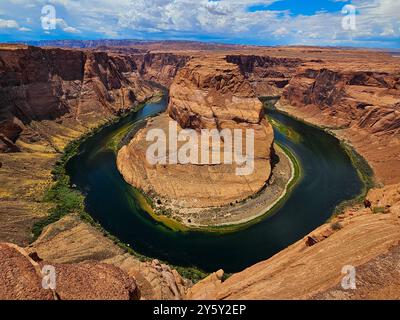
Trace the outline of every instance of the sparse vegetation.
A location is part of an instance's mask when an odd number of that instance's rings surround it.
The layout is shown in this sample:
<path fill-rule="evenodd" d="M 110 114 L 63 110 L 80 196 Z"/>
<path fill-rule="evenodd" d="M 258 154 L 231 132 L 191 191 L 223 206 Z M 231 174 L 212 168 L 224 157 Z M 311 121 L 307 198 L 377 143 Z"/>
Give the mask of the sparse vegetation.
<path fill-rule="evenodd" d="M 133 255 L 142 261 L 148 261 L 150 258 L 140 255 L 129 246 L 102 228 L 100 224 L 93 220 L 91 216 L 85 211 L 84 200 L 84 196 L 77 190 L 70 187 L 70 179 L 66 172 L 65 167 L 69 160 L 77 154 L 79 150 L 79 145 L 89 137 L 97 133 L 103 125 L 94 129 L 90 132 L 79 139 L 72 142 L 66 147 L 62 156 L 56 163 L 52 171 L 54 183 L 45 194 L 43 201 L 49 202 L 54 205 L 49 212 L 49 216 L 35 224 L 33 228 L 33 232 L 35 240 L 39 236 L 43 228 L 69 214 L 74 213 L 78 214 L 83 220 L 87 221 L 98 229 L 114 243 L 129 253 Z M 365 195 L 373 185 L 373 173 L 367 162 L 350 147 L 344 144 L 345 149 L 348 153 L 350 158 L 357 169 L 364 184 L 363 193 L 357 198 L 345 203 L 341 204 L 342 208 L 351 205 L 355 202 L 358 203 L 364 199 Z M 180 230 L 182 224 L 171 219 L 171 211 L 160 206 L 162 200 L 156 199 L 155 201 L 161 211 L 156 216 L 154 213 L 154 206 L 152 199 L 149 195 L 142 194 L 143 202 L 147 203 L 148 209 L 153 212 L 152 217 L 170 227 L 174 230 Z M 204 278 L 209 274 L 196 268 L 188 267 L 170 266 L 177 270 L 182 276 L 195 282 Z M 290 151 L 280 146 L 292 161 L 295 167 L 295 177 L 288 187 L 288 192 L 298 180 L 301 175 L 301 169 L 299 164 L 294 156 Z M 225 226 L 222 228 L 210 228 L 210 230 L 220 232 L 231 231 L 232 226 Z M 331 224 L 332 230 L 340 230 L 342 226 L 339 221 Z M 386 209 L 381 207 L 377 207 L 372 209 L 374 213 L 383 213 Z M 112 147 L 117 146 L 123 133 L 118 138 L 112 141 Z M 285 200 L 283 198 L 276 206 L 278 207 Z M 282 124 L 274 123 L 275 127 Z M 225 274 L 224 279 L 230 276 Z M 237 231 L 237 225 L 233 228 Z M 284 130 L 283 123 L 281 129 Z M 107 124 L 114 123 L 112 121 Z M 184 231 L 188 230 L 186 227 Z"/>
<path fill-rule="evenodd" d="M 342 229 L 343 227 L 341 223 L 337 221 L 338 222 L 331 223 L 331 225 L 330 225 L 332 229 L 332 230 L 337 231 Z"/>
<path fill-rule="evenodd" d="M 386 211 L 384 207 L 374 207 L 372 210 L 373 213 L 376 214 L 385 213 L 385 211 Z"/>
<path fill-rule="evenodd" d="M 35 223 L 32 230 L 34 240 L 40 235 L 44 227 L 59 220 L 66 215 L 72 213 L 77 213 L 84 216 L 84 196 L 78 191 L 70 188 L 70 180 L 65 171 L 65 166 L 69 159 L 76 155 L 78 151 L 78 147 L 83 138 L 72 142 L 66 147 L 63 155 L 60 160 L 57 161 L 52 171 L 53 179 L 55 182 L 45 193 L 42 201 L 52 203 L 54 206 L 50 209 L 49 214 L 46 218 Z"/>
<path fill-rule="evenodd" d="M 343 141 L 339 141 L 341 145 L 348 155 L 353 165 L 356 169 L 359 176 L 363 184 L 363 188 L 359 195 L 353 199 L 344 201 L 337 205 L 335 209 L 332 218 L 343 212 L 346 208 L 355 206 L 361 204 L 364 200 L 369 190 L 375 187 L 376 185 L 374 178 L 374 173 L 372 169 L 368 163 L 354 148 Z M 335 135 L 330 128 L 325 127 L 314 124 L 292 115 L 284 110 L 279 110 L 279 112 L 288 116 L 298 121 L 318 129 L 323 130 L 328 133 L 335 137 Z M 342 129 L 341 127 L 336 127 L 335 130 Z M 277 123 L 271 123 L 275 126 L 278 125 Z M 282 130 L 280 128 L 276 127 L 277 130 Z M 262 101 L 265 103 L 264 100 L 260 99 Z M 267 97 L 267 101 L 268 99 L 271 97 Z"/>
<path fill-rule="evenodd" d="M 186 267 L 174 266 L 170 266 L 175 269 L 176 269 L 181 276 L 192 281 L 194 283 L 196 283 L 205 278 L 210 274 L 194 267 Z"/>
<path fill-rule="evenodd" d="M 117 122 L 131 113 L 136 112 L 144 106 L 144 103 L 140 104 L 130 111 L 123 114 L 119 117 L 112 118 L 102 123 L 90 130 L 79 138 L 70 142 L 64 149 L 62 156 L 56 162 L 51 173 L 55 182 L 45 193 L 42 201 L 51 203 L 54 205 L 47 217 L 37 222 L 33 225 L 32 232 L 33 236 L 32 241 L 35 241 L 42 231 L 46 226 L 57 221 L 68 214 L 75 213 L 79 214 L 82 219 L 94 225 L 99 226 L 85 210 L 84 205 L 84 197 L 80 191 L 72 189 L 70 186 L 70 179 L 66 171 L 65 167 L 69 160 L 78 154 L 80 145 L 90 137 L 94 135 L 104 128 Z"/>
<path fill-rule="evenodd" d="M 61 157 L 56 162 L 51 173 L 53 177 L 54 184 L 45 192 L 42 201 L 53 204 L 48 216 L 34 224 L 32 231 L 33 235 L 32 242 L 36 240 L 40 235 L 45 227 L 59 220 L 65 216 L 71 214 L 78 214 L 80 218 L 99 230 L 102 234 L 126 252 L 134 256 L 139 260 L 143 262 L 152 260 L 152 258 L 147 257 L 138 253 L 127 244 L 123 242 L 106 230 L 85 211 L 84 198 L 83 194 L 77 190 L 70 187 L 70 179 L 65 168 L 69 160 L 78 154 L 80 145 L 88 138 L 92 136 L 108 125 L 115 123 L 119 119 L 114 119 L 100 125 L 78 139 L 70 142 L 65 148 Z M 208 276 L 208 273 L 193 267 L 184 267 L 169 265 L 175 269 L 184 277 L 195 283 Z M 168 264 L 166 261 L 160 261 L 161 263 Z M 138 111 L 137 107 L 134 111 Z"/>
<path fill-rule="evenodd" d="M 294 168 L 293 177 L 286 187 L 286 192 L 285 196 L 278 200 L 276 204 L 264 214 L 247 222 L 237 224 L 223 225 L 215 225 L 196 227 L 192 226 L 188 226 L 183 223 L 182 219 L 178 219 L 178 216 L 173 214 L 171 209 L 156 205 L 158 199 L 156 194 L 152 193 L 147 193 L 142 190 L 133 189 L 142 209 L 146 211 L 152 218 L 174 231 L 179 231 L 183 232 L 190 231 L 197 231 L 213 233 L 230 233 L 242 230 L 261 221 L 281 207 L 291 193 L 295 185 L 300 181 L 302 174 L 301 166 L 293 152 L 281 144 L 277 142 L 276 143 L 290 160 Z M 236 199 L 235 203 L 230 203 L 230 207 L 236 204 L 244 204 L 250 199 L 254 199 L 258 197 L 262 191 L 260 191 L 240 201 Z M 220 208 L 214 208 L 210 211 L 216 213 L 220 212 Z"/>
<path fill-rule="evenodd" d="M 301 141 L 301 136 L 294 130 L 285 125 L 279 121 L 270 117 L 267 116 L 268 121 L 269 121 L 274 128 L 275 129 L 283 135 L 285 136 L 292 141 L 296 143 L 300 143 Z"/>
<path fill-rule="evenodd" d="M 350 146 L 344 142 L 341 141 L 341 145 L 344 149 L 348 155 L 351 161 L 356 169 L 361 181 L 362 181 L 363 186 L 362 190 L 358 196 L 350 200 L 344 201 L 337 206 L 334 211 L 334 216 L 339 214 L 343 212 L 346 208 L 361 204 L 364 200 L 368 192 L 371 188 L 375 187 L 374 174 L 373 170 L 369 165 L 367 161 Z"/>
<path fill-rule="evenodd" d="M 353 164 L 357 169 L 360 177 L 364 184 L 364 190 L 363 190 L 365 194 L 372 188 L 375 186 L 374 177 L 374 173 L 372 169 L 364 158 L 354 150 L 354 148 L 350 146 L 343 142 L 341 142 L 342 145 L 346 151 L 350 158 Z"/>

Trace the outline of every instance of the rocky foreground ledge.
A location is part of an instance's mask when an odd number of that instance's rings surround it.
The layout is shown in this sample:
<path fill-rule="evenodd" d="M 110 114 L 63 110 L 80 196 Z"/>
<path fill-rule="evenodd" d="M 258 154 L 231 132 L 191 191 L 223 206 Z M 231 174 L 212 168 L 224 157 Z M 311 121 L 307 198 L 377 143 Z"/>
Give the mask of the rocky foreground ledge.
<path fill-rule="evenodd" d="M 156 260 L 149 262 L 141 262 L 134 257 L 124 252 L 108 239 L 102 236 L 97 230 L 73 216 L 66 217 L 48 227 L 37 241 L 25 249 L 9 244 L 0 244 L 0 299 L 139 299 L 214 299 L 400 299 L 400 184 L 370 191 L 367 197 L 363 208 L 349 209 L 284 250 L 267 260 L 250 267 L 223 280 L 224 273 L 221 269 L 194 285 L 184 279 L 174 270 Z M 51 264 L 57 268 L 60 282 L 55 291 L 43 290 L 41 284 L 42 275 L 41 270 L 44 264 Z M 357 290 L 345 290 L 340 286 L 344 275 L 341 268 L 346 265 L 353 265 L 356 270 Z"/>
<path fill-rule="evenodd" d="M 337 299 L 341 300 L 354 299 L 400 299 L 400 185 L 394 185 L 379 189 L 371 190 L 366 198 L 365 205 L 361 208 L 349 209 L 315 230 L 305 237 L 272 257 L 231 276 L 226 281 L 222 280 L 224 274 L 222 270 L 212 274 L 189 289 L 186 299 L 253 299 L 257 300 L 280 299 Z M 346 266 L 354 267 L 356 279 L 356 289 L 344 289 L 341 284 L 347 273 L 342 269 Z"/>
<path fill-rule="evenodd" d="M 84 263 L 66 264 L 51 264 L 55 272 L 53 278 L 45 278 L 47 274 L 45 271 L 49 263 L 42 260 L 35 254 L 30 255 L 24 249 L 12 244 L 0 243 L 0 300 L 9 299 L 17 300 L 21 299 L 26 300 L 84 300 L 91 299 L 100 300 L 104 299 L 113 300 L 139 300 L 139 292 L 134 278 L 130 277 L 120 269 L 109 264 L 88 262 Z"/>

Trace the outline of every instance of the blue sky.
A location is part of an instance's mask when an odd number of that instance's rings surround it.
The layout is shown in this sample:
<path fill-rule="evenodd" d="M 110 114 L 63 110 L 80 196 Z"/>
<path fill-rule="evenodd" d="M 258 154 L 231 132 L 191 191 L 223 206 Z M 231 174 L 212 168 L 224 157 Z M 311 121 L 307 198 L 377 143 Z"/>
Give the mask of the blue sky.
<path fill-rule="evenodd" d="M 352 46 L 394 48 L 400 48 L 400 0 L 395 0 L 0 0 L 0 41 L 16 41 L 62 39 L 146 39 L 150 40 L 165 39 L 194 40 L 263 45 L 295 45 Z M 41 11 L 45 5 L 51 5 L 55 12 L 54 20 Z M 349 11 L 342 13 L 342 8 L 347 5 L 354 6 L 356 13 L 354 17 L 348 17 Z M 42 28 L 45 21 L 51 22 L 51 29 Z M 350 28 L 343 27 L 343 20 L 349 26 L 349 21 L 355 21 Z"/>
<path fill-rule="evenodd" d="M 282 11 L 289 10 L 291 15 L 313 15 L 319 12 L 325 11 L 326 12 L 341 12 L 344 5 L 352 1 L 342 1 L 320 0 L 283 0 L 281 1 L 277 1 L 271 4 L 264 4 L 260 3 L 253 5 L 249 6 L 248 9 L 251 12 L 263 10 L 271 10 Z"/>

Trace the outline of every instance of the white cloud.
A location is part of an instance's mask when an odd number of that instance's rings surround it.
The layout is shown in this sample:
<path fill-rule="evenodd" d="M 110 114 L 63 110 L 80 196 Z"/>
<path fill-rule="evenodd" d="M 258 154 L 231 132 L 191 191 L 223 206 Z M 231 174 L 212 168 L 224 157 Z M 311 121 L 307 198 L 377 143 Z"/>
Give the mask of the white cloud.
<path fill-rule="evenodd" d="M 73 27 L 69 26 L 64 28 L 63 27 L 63 31 L 69 33 L 81 33 L 81 31 Z"/>
<path fill-rule="evenodd" d="M 285 27 L 282 27 L 278 28 L 275 32 L 274 30 L 273 34 L 279 36 L 287 35 L 289 33 L 287 29 Z"/>
<path fill-rule="evenodd" d="M 391 36 L 395 35 L 395 33 L 394 29 L 390 28 L 386 28 L 382 33 L 379 34 L 382 36 Z"/>
<path fill-rule="evenodd" d="M 92 35 L 97 32 L 108 37 L 143 37 L 160 34 L 164 37 L 200 38 L 204 36 L 223 39 L 267 42 L 274 38 L 291 43 L 302 43 L 311 44 L 348 42 L 367 41 L 373 38 L 391 39 L 395 41 L 400 39 L 400 0 L 352 0 L 357 9 L 356 30 L 348 31 L 342 29 L 342 12 L 318 12 L 313 15 L 291 15 L 286 11 L 263 11 L 249 12 L 248 7 L 252 5 L 270 4 L 279 0 L 221 0 L 217 1 L 201 0 L 112 0 L 1 0 L 0 11 L 8 12 L 7 21 L 25 21 L 28 16 L 32 21 L 28 28 L 34 29 L 36 16 L 40 16 L 41 7 L 49 3 L 55 5 L 57 10 L 57 27 L 66 32 Z M 14 10 L 6 8 L 11 3 L 15 4 Z M 27 9 L 27 5 L 35 7 Z M 6 22 L 0 22 L 0 26 Z"/>
<path fill-rule="evenodd" d="M 0 19 L 0 29 L 15 29 L 19 28 L 19 24 L 14 20 L 10 20 Z"/>
<path fill-rule="evenodd" d="M 68 25 L 68 24 L 65 20 L 61 18 L 57 18 L 56 21 L 56 26 L 60 28 L 65 32 L 70 33 L 81 33 L 79 32 L 81 31 L 76 28 Z"/>
<path fill-rule="evenodd" d="M 325 41 L 334 40 L 365 39 L 369 37 L 379 37 L 384 30 L 396 30 L 390 37 L 400 37 L 399 31 L 400 0 L 354 0 L 359 13 L 356 17 L 357 23 L 357 29 L 350 32 L 342 29 L 342 21 L 343 17 L 340 12 L 331 13 L 327 12 L 319 12 L 310 16 L 301 15 L 291 16 L 284 12 L 263 11 L 251 12 L 247 10 L 248 6 L 263 3 L 271 3 L 275 1 L 245 0 L 247 1 L 231 0 L 210 1 L 204 0 L 195 1 L 183 0 L 170 1 L 166 0 L 131 0 L 125 11 L 116 15 L 118 19 L 118 27 L 137 31 L 150 32 L 179 32 L 221 35 L 231 38 L 244 38 L 249 37 L 260 40 L 271 34 L 278 37 L 305 41 L 309 40 L 310 44 L 314 44 L 320 39 Z"/>
<path fill-rule="evenodd" d="M 111 38 L 115 38 L 119 37 L 119 34 L 115 31 L 114 31 L 111 29 L 109 29 L 105 27 L 101 27 L 97 30 L 102 33 L 106 36 Z"/>

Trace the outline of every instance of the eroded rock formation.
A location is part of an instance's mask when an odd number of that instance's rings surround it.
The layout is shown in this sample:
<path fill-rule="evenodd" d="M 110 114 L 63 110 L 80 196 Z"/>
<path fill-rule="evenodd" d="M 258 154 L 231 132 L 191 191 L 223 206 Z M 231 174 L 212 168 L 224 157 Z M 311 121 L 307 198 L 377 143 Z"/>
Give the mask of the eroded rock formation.
<path fill-rule="evenodd" d="M 354 146 L 359 153 L 365 157 L 374 170 L 379 182 L 390 184 L 398 182 L 400 178 L 400 167 L 398 163 L 400 156 L 400 72 L 397 61 L 389 57 L 383 58 L 386 64 L 375 61 L 373 55 L 370 60 L 362 66 L 346 60 L 336 65 L 329 63 L 323 65 L 312 63 L 301 68 L 284 89 L 282 98 L 280 102 L 281 109 L 309 122 L 329 128 L 336 135 L 341 139 L 346 140 Z"/>
<path fill-rule="evenodd" d="M 221 277 L 214 274 L 203 280 L 192 287 L 187 294 L 187 299 L 348 299 L 400 299 L 399 267 L 400 249 L 400 185 L 394 185 L 381 189 L 372 190 L 367 197 L 371 204 L 371 208 L 350 209 L 297 242 L 269 259 L 248 268 L 234 275 L 222 282 Z M 342 268 L 349 265 L 355 267 L 357 290 L 346 290 L 340 285 L 343 278 Z M 308 241 L 310 237 L 314 239 L 312 247 Z"/>
<path fill-rule="evenodd" d="M 114 266 L 122 270 L 128 275 L 135 280 L 140 298 L 148 300 L 154 299 L 159 300 L 177 300 L 182 299 L 191 283 L 191 282 L 181 277 L 176 270 L 156 260 L 143 261 L 119 248 L 114 242 L 107 238 L 95 228 L 80 220 L 78 216 L 72 215 L 66 217 L 47 227 L 38 239 L 25 250 L 31 254 L 35 253 L 40 257 L 46 261 L 50 261 L 55 264 L 68 265 L 75 265 L 92 261 Z"/>
<path fill-rule="evenodd" d="M 190 54 L 180 53 L 175 53 L 161 52 L 157 53 L 147 52 L 149 53 L 136 55 L 132 56 L 132 57 L 140 68 L 139 72 L 142 77 L 147 80 L 153 81 L 162 85 L 168 87 L 170 86 L 177 73 L 191 58 Z"/>
<path fill-rule="evenodd" d="M 108 264 L 94 262 L 73 264 L 56 264 L 45 261 L 35 262 L 28 254 L 25 250 L 15 245 L 4 243 L 0 243 L 0 300 L 7 300 L 107 300 L 135 300 L 139 299 L 139 293 L 134 279 L 115 266 Z M 46 265 L 51 265 L 55 271 L 55 276 L 53 279 L 52 287 L 43 287 L 42 282 L 45 275 L 42 272 L 42 268 Z"/>
<path fill-rule="evenodd" d="M 50 48 L 46 49 L 16 45 L 0 45 L 0 160 L 2 167 L 0 174 L 0 196 L 2 204 L 0 208 L 0 219 L 2 226 L 0 233 L 0 239 L 25 246 L 30 236 L 30 230 L 35 220 L 45 216 L 48 209 L 46 204 L 41 203 L 43 192 L 51 182 L 51 168 L 67 143 L 121 113 L 154 95 L 157 90 L 150 86 L 141 78 L 135 61 L 127 56 L 100 52 Z"/>
<path fill-rule="evenodd" d="M 1 72 L 0 85 L 0 135 L 1 139 L 0 150 L 9 151 L 38 148 L 47 151 L 53 149 L 60 150 L 64 146 L 61 142 L 64 130 L 71 132 L 80 130 L 85 127 L 96 126 L 112 116 L 127 110 L 139 102 L 143 101 L 152 95 L 154 90 L 139 77 L 137 66 L 134 61 L 122 56 L 116 56 L 103 52 L 96 52 L 61 49 L 44 49 L 33 47 L 14 47 L 10 48 L 2 46 L 0 50 L 0 68 Z"/>
<path fill-rule="evenodd" d="M 214 47 L 210 45 L 199 47 L 188 43 L 181 52 L 177 43 L 167 45 L 155 43 L 147 46 L 78 50 L 43 49 L 24 46 L 4 45 L 0 46 L 0 208 L 0 240 L 26 245 L 29 241 L 32 222 L 47 215 L 48 205 L 41 201 L 44 189 L 51 184 L 50 170 L 66 143 L 80 136 L 90 128 L 152 95 L 155 90 L 141 80 L 151 80 L 168 86 L 172 84 L 173 78 L 188 61 L 202 56 L 221 57 L 221 49 L 225 50 L 232 73 L 241 72 L 241 81 L 248 83 L 257 96 L 283 95 L 280 108 L 293 115 L 312 123 L 329 127 L 337 136 L 350 142 L 371 164 L 379 181 L 388 184 L 400 181 L 399 152 L 399 61 L 382 52 L 297 47 L 287 48 Z M 398 268 L 399 254 L 399 186 L 388 187 L 370 192 L 367 198 L 368 208 L 349 209 L 330 224 L 326 224 L 275 256 L 233 276 L 223 283 L 221 270 L 193 287 L 186 297 L 218 299 L 315 298 L 355 299 L 360 298 L 399 298 Z M 56 264 L 102 262 L 119 267 L 135 278 L 142 298 L 171 299 L 181 298 L 189 286 L 175 271 L 159 262 L 141 262 L 123 251 L 94 228 L 71 216 L 49 226 L 38 241 L 26 250 Z M 1 298 L 54 299 L 53 295 L 37 286 L 39 276 L 33 260 L 12 247 L 2 245 L 1 270 L 13 271 L 12 276 L 0 277 L 6 287 L 0 289 Z M 171 95 L 176 103 L 171 114 L 182 124 L 197 128 L 218 124 L 208 109 L 199 111 L 196 105 L 185 102 L 194 98 L 186 88 Z M 99 295 L 117 283 L 120 289 L 115 297 L 129 297 L 126 287 L 130 280 L 108 268 L 88 276 L 111 274 L 116 282 L 93 287 Z M 343 291 L 340 286 L 341 269 L 345 263 L 356 266 L 359 290 Z M 222 85 L 219 80 L 203 77 L 202 83 Z M 181 78 L 182 83 L 194 89 L 196 84 Z M 224 121 L 231 121 L 223 111 L 219 110 Z M 240 119 L 254 117 L 246 112 Z M 208 96 L 202 88 L 203 101 Z M 179 110 L 187 105 L 187 113 Z M 210 50 L 201 53 L 195 49 Z M 90 266 L 90 272 L 97 268 Z"/>
<path fill-rule="evenodd" d="M 242 72 L 251 84 L 257 95 L 261 97 L 266 96 L 280 96 L 284 87 L 285 87 L 296 73 L 298 67 L 301 65 L 302 61 L 300 58 L 278 57 L 258 55 L 245 55 L 227 55 L 227 61 L 237 64 Z"/>
<path fill-rule="evenodd" d="M 158 93 L 157 89 L 148 84 L 143 78 L 160 81 L 144 74 L 159 62 L 155 57 L 144 66 L 145 57 L 138 58 L 132 55 L 92 51 L 49 48 L 45 49 L 15 45 L 2 45 L 0 49 L 0 140 L 1 185 L 0 190 L 1 207 L 0 212 L 0 240 L 26 246 L 31 238 L 31 229 L 34 222 L 47 216 L 50 205 L 42 201 L 44 190 L 52 184 L 51 169 L 65 145 L 70 141 L 77 138 L 92 128 L 116 116 Z M 28 250 L 33 254 L 42 254 L 41 258 L 59 266 L 65 275 L 71 276 L 72 268 L 79 266 L 83 276 L 94 281 L 85 288 L 82 282 L 71 287 L 61 278 L 59 296 L 63 299 L 123 299 L 132 297 L 119 274 L 119 266 L 138 281 L 142 299 L 179 299 L 187 285 L 175 270 L 157 262 L 141 262 L 109 241 L 98 231 L 75 218 L 70 222 L 62 221 L 43 236 L 36 252 L 32 247 Z M 8 298 L 45 299 L 54 297 L 36 288 L 30 290 L 34 294 L 20 293 L 11 282 L 7 282 L 10 291 L 4 291 Z M 49 232 L 64 244 L 65 251 L 51 239 Z M 110 277 L 109 287 L 101 287 L 106 285 L 98 277 Z M 4 270 L 15 267 L 10 265 L 10 259 L 4 259 Z M 114 280 L 121 283 L 116 283 L 122 291 L 115 291 L 112 286 Z M 57 234 L 62 231 L 68 232 L 67 238 Z M 162 78 L 159 68 L 153 73 Z M 98 262 L 103 260 L 108 263 L 101 266 Z M 75 252 L 73 244 L 79 244 Z M 93 261 L 99 266 L 93 267 Z M 33 282 L 38 279 L 35 274 Z"/>
<path fill-rule="evenodd" d="M 217 207 L 243 200 L 259 191 L 265 185 L 271 174 L 271 153 L 273 141 L 273 131 L 271 126 L 263 116 L 262 106 L 249 82 L 244 78 L 237 65 L 229 63 L 222 56 L 195 58 L 190 61 L 179 72 L 170 88 L 170 100 L 167 113 L 149 121 L 147 127 L 139 132 L 128 145 L 122 148 L 118 155 L 118 167 L 127 182 L 149 194 L 160 197 L 162 203 L 171 203 L 180 208 L 194 208 Z M 151 142 L 146 142 L 146 135 L 152 129 L 161 129 L 169 136 L 168 126 L 174 119 L 178 125 L 178 133 L 183 129 L 195 129 L 199 142 L 201 129 L 231 130 L 241 129 L 244 150 L 246 145 L 245 134 L 248 129 L 254 130 L 254 170 L 247 175 L 237 175 L 236 170 L 240 165 L 223 163 L 223 153 L 224 143 L 222 139 L 220 150 L 210 147 L 210 151 L 220 153 L 220 162 L 212 163 L 210 158 L 208 163 L 201 163 L 199 154 L 197 163 L 184 163 L 178 158 L 177 164 L 159 164 L 151 165 L 146 157 L 146 152 Z"/>

